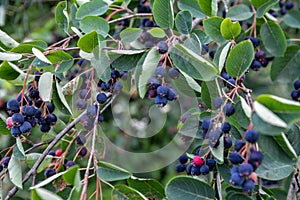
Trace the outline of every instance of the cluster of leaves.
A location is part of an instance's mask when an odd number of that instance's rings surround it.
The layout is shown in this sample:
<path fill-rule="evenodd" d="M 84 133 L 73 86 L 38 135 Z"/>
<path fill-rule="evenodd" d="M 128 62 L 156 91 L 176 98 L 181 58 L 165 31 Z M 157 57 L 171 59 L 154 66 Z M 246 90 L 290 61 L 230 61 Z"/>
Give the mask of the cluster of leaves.
<path fill-rule="evenodd" d="M 19 43 L 6 33 L 0 30 L 0 78 L 22 86 L 21 92 L 23 96 L 29 83 L 34 82 L 35 72 L 43 72 L 39 81 L 34 87 L 39 93 L 41 100 L 55 105 L 56 123 L 45 135 L 33 127 L 30 135 L 16 137 L 14 144 L 2 150 L 3 158 L 0 164 L 7 160 L 7 156 L 12 157 L 6 169 L 1 172 L 1 177 L 9 177 L 13 187 L 7 195 L 8 200 L 20 189 L 30 189 L 32 199 L 43 199 L 46 194 L 49 199 L 70 199 L 103 198 L 102 186 L 111 188 L 109 196 L 115 199 L 211 199 L 226 197 L 226 199 L 275 199 L 286 198 L 289 184 L 297 166 L 297 158 L 300 153 L 300 130 L 296 122 L 300 121 L 300 103 L 290 100 L 290 92 L 293 88 L 294 81 L 299 79 L 299 38 L 294 38 L 300 26 L 299 2 L 276 0 L 252 0 L 248 2 L 235 1 L 199 0 L 180 1 L 162 0 L 139 1 L 121 0 L 115 1 L 105 0 L 75 1 L 60 1 L 55 8 L 55 23 L 66 34 L 65 38 L 49 46 L 44 40 L 35 40 Z M 99 122 L 103 120 L 102 115 L 123 88 L 123 93 L 133 94 L 144 100 L 150 96 L 149 89 L 159 89 L 149 87 L 149 81 L 154 75 L 159 77 L 159 86 L 167 91 L 171 88 L 177 89 L 172 100 L 189 96 L 195 97 L 196 107 L 189 106 L 177 125 L 177 131 L 183 141 L 195 140 L 188 151 L 186 160 L 180 164 L 180 172 L 187 168 L 188 158 L 192 161 L 189 165 L 196 170 L 202 166 L 209 166 L 201 162 L 214 158 L 216 164 L 211 170 L 203 170 L 202 174 L 187 172 L 195 177 L 181 175 L 174 177 L 164 186 L 155 179 L 144 179 L 105 160 L 105 140 L 99 132 Z M 255 178 L 249 177 L 253 170 L 245 176 L 252 184 L 243 187 L 244 191 L 232 185 L 231 169 L 235 163 L 229 159 L 234 149 L 244 155 L 247 165 L 250 147 L 263 153 L 264 161 L 255 167 Z M 79 153 L 76 149 L 75 141 L 80 134 L 87 138 L 87 142 L 81 142 L 88 156 L 77 159 Z M 165 83 L 166 69 L 176 71 L 176 80 Z M 1 134 L 10 134 L 6 127 L 5 119 L 1 114 L 0 127 Z M 196 116 L 198 133 L 191 133 L 190 121 Z M 259 133 L 259 137 L 253 141 L 245 134 L 253 129 Z M 247 143 L 237 150 L 231 143 L 246 139 Z M 54 156 L 48 153 L 58 146 L 65 153 Z M 56 171 L 50 175 L 46 172 L 46 180 L 41 172 L 54 166 Z M 88 116 L 92 111 L 92 116 L 88 117 L 91 121 L 88 127 L 82 122 L 83 116 Z M 253 65 L 256 60 L 266 66 L 258 71 Z M 73 160 L 72 167 L 64 167 L 63 160 Z M 166 96 L 166 91 L 153 96 L 160 100 Z M 230 129 L 220 131 L 225 122 L 230 124 Z M 265 182 L 276 181 L 275 187 L 269 188 Z M 258 76 L 263 80 L 260 87 L 256 84 Z M 176 102 L 171 101 L 166 107 L 176 107 Z M 205 126 L 207 117 L 211 119 L 211 125 Z M 155 101 L 161 107 L 166 105 L 167 99 L 163 103 Z M 121 72 L 126 74 L 126 78 L 119 79 Z M 258 176 L 258 185 L 253 187 Z M 31 153 L 34 149 L 39 153 Z M 279 85 L 281 89 L 274 89 Z M 256 56 L 259 52 L 262 56 Z M 286 10 L 282 11 L 284 5 Z M 26 170 L 24 175 L 22 169 Z"/>

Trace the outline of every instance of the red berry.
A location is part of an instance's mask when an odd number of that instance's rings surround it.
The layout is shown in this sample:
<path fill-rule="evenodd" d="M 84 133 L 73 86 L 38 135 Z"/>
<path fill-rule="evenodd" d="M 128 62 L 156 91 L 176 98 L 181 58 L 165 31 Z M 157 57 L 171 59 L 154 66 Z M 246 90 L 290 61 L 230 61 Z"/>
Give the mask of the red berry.
<path fill-rule="evenodd" d="M 13 117 L 8 117 L 6 120 L 7 129 L 8 128 L 12 128 L 13 127 L 12 118 Z"/>
<path fill-rule="evenodd" d="M 200 156 L 195 155 L 193 159 L 193 163 L 196 165 L 201 166 L 202 165 L 204 161 L 203 160 Z"/>
<path fill-rule="evenodd" d="M 58 157 L 62 155 L 62 150 L 61 149 L 57 149 L 55 152 L 55 156 L 59 156 Z"/>

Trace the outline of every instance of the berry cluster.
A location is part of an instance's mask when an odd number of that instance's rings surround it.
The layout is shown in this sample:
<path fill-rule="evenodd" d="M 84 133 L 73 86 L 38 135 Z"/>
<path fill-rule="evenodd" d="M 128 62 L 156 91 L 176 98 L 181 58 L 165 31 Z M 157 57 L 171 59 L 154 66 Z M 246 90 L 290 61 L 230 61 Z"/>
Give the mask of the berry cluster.
<path fill-rule="evenodd" d="M 254 185 L 257 180 L 257 176 L 255 171 L 261 164 L 263 159 L 263 155 L 257 148 L 257 142 L 259 134 L 256 130 L 250 129 L 245 132 L 244 137 L 246 141 L 242 140 L 236 140 L 234 146 L 234 152 L 229 153 L 228 160 L 234 165 L 231 171 L 231 176 L 230 183 L 233 185 L 242 187 L 244 192 L 249 193 L 254 189 Z"/>
<path fill-rule="evenodd" d="M 294 82 L 294 89 L 296 89 L 291 92 L 291 96 L 294 101 L 296 101 L 300 102 L 300 80 L 298 80 Z"/>
<path fill-rule="evenodd" d="M 50 131 L 51 127 L 55 125 L 57 121 L 57 116 L 53 113 L 55 108 L 53 104 L 44 102 L 40 97 L 37 85 L 40 76 L 40 72 L 36 71 L 35 74 L 35 80 L 30 84 L 25 92 L 19 94 L 16 99 L 12 99 L 7 102 L 7 111 L 9 115 L 6 121 L 7 127 L 11 129 L 11 133 L 13 137 L 18 137 L 22 134 L 29 134 L 32 128 L 33 128 L 38 124 L 40 128 L 40 131 L 45 133 Z"/>
<path fill-rule="evenodd" d="M 280 0 L 279 3 L 279 5 L 280 9 L 278 10 L 272 10 L 274 9 L 269 10 L 269 12 L 273 17 L 277 18 L 279 13 L 282 16 L 286 14 L 288 10 L 292 9 L 294 6 L 293 2 L 284 0 Z"/>
<path fill-rule="evenodd" d="M 212 158 L 208 158 L 208 156 L 204 157 L 200 157 L 197 151 L 190 163 L 188 163 L 189 160 L 186 154 L 183 154 L 178 158 L 179 164 L 176 165 L 176 171 L 179 173 L 185 171 L 188 175 L 197 176 L 201 175 L 205 175 L 209 174 L 210 171 L 213 171 L 216 165 L 216 161 L 211 157 Z"/>

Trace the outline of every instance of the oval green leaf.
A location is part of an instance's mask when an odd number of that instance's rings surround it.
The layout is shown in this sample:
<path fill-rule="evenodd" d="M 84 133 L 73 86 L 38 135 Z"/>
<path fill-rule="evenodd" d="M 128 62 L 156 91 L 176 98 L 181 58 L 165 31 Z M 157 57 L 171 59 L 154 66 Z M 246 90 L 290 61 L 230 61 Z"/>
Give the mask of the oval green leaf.
<path fill-rule="evenodd" d="M 189 34 L 192 28 L 192 16 L 190 12 L 186 10 L 182 11 L 178 12 L 175 19 L 175 24 L 178 31 L 182 34 Z"/>
<path fill-rule="evenodd" d="M 42 74 L 38 83 L 38 87 L 40 94 L 41 97 L 43 101 L 50 102 L 51 100 L 53 88 L 52 89 L 53 81 L 53 74 L 49 72 L 47 72 Z"/>
<path fill-rule="evenodd" d="M 99 166 L 97 172 L 97 176 L 101 179 L 105 180 L 106 181 L 112 181 L 123 180 L 129 178 L 132 174 L 129 172 L 121 168 L 116 166 L 109 163 L 103 162 L 99 162 L 98 165 Z"/>
<path fill-rule="evenodd" d="M 155 198 L 162 199 L 166 196 L 165 195 L 164 187 L 161 183 L 154 179 L 143 179 L 131 178 L 127 180 L 130 187 L 134 188 L 135 189 L 143 194 L 149 199 Z"/>
<path fill-rule="evenodd" d="M 202 11 L 198 3 L 198 0 L 179 0 L 178 2 L 178 6 L 180 10 L 186 10 L 190 11 L 193 16 L 193 17 L 202 18 L 206 17 L 206 16 Z"/>
<path fill-rule="evenodd" d="M 127 28 L 120 33 L 120 37 L 122 41 L 122 42 L 129 43 L 133 41 L 134 41 L 139 38 L 142 33 L 142 29 L 138 28 Z"/>
<path fill-rule="evenodd" d="M 108 9 L 108 4 L 102 0 L 92 0 L 92 1 L 82 4 L 78 9 L 76 13 L 76 17 L 77 19 L 81 19 L 85 17 L 86 16 L 96 16 L 104 14 Z"/>
<path fill-rule="evenodd" d="M 226 41 L 222 36 L 220 29 L 221 24 L 223 20 L 223 18 L 219 17 L 211 17 L 209 18 L 204 20 L 203 23 L 205 31 L 205 33 L 209 36 L 215 41 L 221 43 L 225 42 Z"/>
<path fill-rule="evenodd" d="M 227 72 L 230 76 L 240 78 L 247 71 L 251 64 L 254 57 L 254 49 L 252 44 L 250 41 L 246 40 L 237 44 L 229 53 L 226 62 L 226 68 Z"/>
<path fill-rule="evenodd" d="M 288 26 L 294 28 L 298 28 L 299 30 L 300 26 L 300 12 L 297 10 L 292 10 L 288 12 L 284 17 L 284 23 L 288 25 Z"/>
<path fill-rule="evenodd" d="M 98 46 L 99 42 L 98 37 L 98 35 L 96 31 L 92 31 L 92 32 L 86 34 L 80 37 L 78 42 L 77 44 L 78 46 L 81 50 L 86 52 L 89 53 L 93 52 L 94 48 Z"/>
<path fill-rule="evenodd" d="M 160 28 L 156 27 L 154 28 L 153 28 L 149 30 L 146 31 L 149 33 L 154 37 L 160 38 L 164 38 L 166 35 L 164 30 Z"/>
<path fill-rule="evenodd" d="M 80 28 L 83 32 L 88 33 L 95 30 L 96 32 L 104 37 L 106 37 L 109 31 L 109 25 L 106 20 L 100 17 L 94 16 L 87 16 L 80 20 Z"/>
<path fill-rule="evenodd" d="M 229 8 L 228 13 L 227 11 L 226 17 L 227 17 L 234 21 L 241 21 L 246 20 L 252 17 L 253 15 L 254 14 L 250 11 L 249 7 L 243 4 L 240 4 Z"/>
<path fill-rule="evenodd" d="M 172 1 L 170 0 L 155 0 L 152 11 L 153 11 L 153 16 L 156 23 L 158 25 L 162 28 L 168 28 L 172 29 L 174 25 L 174 15 Z"/>
<path fill-rule="evenodd" d="M 241 31 L 241 27 L 239 23 L 240 22 L 233 22 L 229 19 L 231 18 L 227 18 L 223 20 L 220 27 L 221 33 L 223 38 L 228 40 L 233 39 L 234 39 L 239 35 Z"/>

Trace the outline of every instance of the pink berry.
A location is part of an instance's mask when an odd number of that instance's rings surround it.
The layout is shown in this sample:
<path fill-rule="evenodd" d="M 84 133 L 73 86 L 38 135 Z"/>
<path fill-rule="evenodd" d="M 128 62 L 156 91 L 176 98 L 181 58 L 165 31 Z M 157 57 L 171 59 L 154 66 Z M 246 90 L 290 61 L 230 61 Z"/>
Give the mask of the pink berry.
<path fill-rule="evenodd" d="M 193 159 L 193 163 L 198 166 L 201 166 L 203 163 L 203 159 L 199 156 L 195 155 Z"/>
<path fill-rule="evenodd" d="M 6 120 L 7 129 L 8 128 L 12 128 L 13 127 L 12 118 L 13 117 L 8 117 Z"/>
<path fill-rule="evenodd" d="M 55 155 L 59 157 L 60 156 L 62 155 L 62 150 L 60 149 L 58 149 L 55 151 Z"/>

